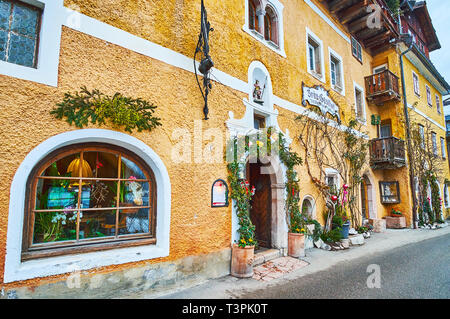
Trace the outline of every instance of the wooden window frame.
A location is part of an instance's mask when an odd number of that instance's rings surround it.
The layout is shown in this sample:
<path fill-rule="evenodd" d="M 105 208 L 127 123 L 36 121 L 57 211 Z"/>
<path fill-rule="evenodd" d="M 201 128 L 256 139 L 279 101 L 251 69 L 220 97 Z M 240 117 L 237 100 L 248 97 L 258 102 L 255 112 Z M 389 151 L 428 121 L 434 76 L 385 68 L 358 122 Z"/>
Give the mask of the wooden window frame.
<path fill-rule="evenodd" d="M 11 3 L 11 11 L 9 15 L 9 19 L 11 20 L 12 13 L 14 8 L 14 5 L 19 4 L 30 9 L 38 12 L 38 20 L 36 24 L 36 31 L 35 48 L 33 56 L 33 66 L 25 66 L 21 65 L 19 66 L 25 67 L 32 68 L 36 69 L 38 64 L 39 50 L 41 28 L 44 9 L 19 0 L 4 0 L 7 2 Z M 7 43 L 5 56 L 8 51 L 10 43 L 9 41 L 11 30 L 7 30 L 8 37 L 8 41 Z M 5 62 L 17 65 L 19 65 L 8 61 L 4 60 Z M 24 37 L 26 36 L 20 35 Z"/>
<path fill-rule="evenodd" d="M 156 180 L 152 169 L 141 159 L 133 153 L 121 147 L 109 144 L 99 143 L 85 143 L 67 146 L 54 151 L 37 164 L 28 178 L 25 200 L 24 228 L 23 235 L 21 261 L 33 259 L 96 251 L 143 245 L 156 244 L 156 222 L 157 200 Z M 116 210 L 116 220 L 115 229 L 118 230 L 119 212 L 131 208 L 129 207 L 120 207 L 119 202 L 119 195 L 117 199 L 116 207 L 92 208 L 82 208 L 81 206 L 73 209 L 77 214 L 77 239 L 51 243 L 43 243 L 33 244 L 34 220 L 33 222 L 34 213 L 39 210 L 35 209 L 37 182 L 40 179 L 59 179 L 55 176 L 44 177 L 40 175 L 54 162 L 72 154 L 80 153 L 80 158 L 82 162 L 84 152 L 104 152 L 118 155 L 118 178 L 110 178 L 59 177 L 63 179 L 73 179 L 79 181 L 80 189 L 83 180 L 126 181 L 131 179 L 121 178 L 119 174 L 121 167 L 120 163 L 122 155 L 133 161 L 147 177 L 145 180 L 137 179 L 138 182 L 148 182 L 151 186 L 148 206 L 138 206 L 136 207 L 149 209 L 149 232 L 140 234 L 131 234 L 119 235 L 117 231 L 107 239 L 102 237 L 79 240 L 79 212 L 83 211 Z M 78 204 L 80 201 L 81 192 L 78 192 Z M 51 209 L 51 211 L 62 211 L 65 209 Z"/>

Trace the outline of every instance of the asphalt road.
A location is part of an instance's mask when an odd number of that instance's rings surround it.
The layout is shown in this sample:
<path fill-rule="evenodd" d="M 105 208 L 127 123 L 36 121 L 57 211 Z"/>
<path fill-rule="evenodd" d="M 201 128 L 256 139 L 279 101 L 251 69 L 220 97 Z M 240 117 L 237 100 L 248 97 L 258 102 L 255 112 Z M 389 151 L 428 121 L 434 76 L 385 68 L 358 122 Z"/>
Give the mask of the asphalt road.
<path fill-rule="evenodd" d="M 261 299 L 318 298 L 337 299 L 342 298 L 373 299 L 379 298 L 392 299 L 411 298 L 450 299 L 450 234 L 393 249 L 383 253 L 373 254 L 355 261 L 339 263 L 331 269 L 298 278 L 278 286 L 276 285 L 269 288 L 255 291 L 240 296 L 240 298 L 254 298 Z M 376 274 L 380 274 L 379 281 L 377 279 Z M 372 288 L 368 288 L 368 281 Z"/>

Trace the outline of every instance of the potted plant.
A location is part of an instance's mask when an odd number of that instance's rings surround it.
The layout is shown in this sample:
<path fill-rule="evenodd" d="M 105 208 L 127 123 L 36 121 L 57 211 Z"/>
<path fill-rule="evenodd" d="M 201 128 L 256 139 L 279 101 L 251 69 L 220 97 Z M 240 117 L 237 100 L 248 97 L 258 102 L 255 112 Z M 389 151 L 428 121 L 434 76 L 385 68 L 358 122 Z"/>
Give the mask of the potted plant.
<path fill-rule="evenodd" d="M 401 212 L 394 209 L 392 209 L 391 212 L 391 217 L 402 217 L 403 215 Z"/>
<path fill-rule="evenodd" d="M 288 255 L 295 258 L 304 257 L 305 255 L 305 236 L 307 232 L 306 227 L 303 223 L 295 221 L 291 223 L 290 230 L 288 234 Z"/>
<path fill-rule="evenodd" d="M 348 190 L 348 185 L 344 184 L 342 188 L 337 195 L 331 196 L 332 203 L 335 203 L 334 208 L 334 215 L 332 219 L 332 229 L 340 229 L 342 239 L 347 239 L 349 234 L 350 222 L 347 216 L 347 210 L 346 205 L 348 201 L 347 197 L 348 193 L 347 188 Z"/>
<path fill-rule="evenodd" d="M 248 181 L 239 179 L 240 165 L 236 162 L 228 164 L 229 173 L 228 180 L 230 183 L 230 197 L 234 200 L 239 226 L 238 232 L 239 236 L 238 242 L 232 245 L 231 275 L 240 278 L 247 278 L 253 276 L 253 271 L 254 249 L 257 244 L 255 237 L 255 228 L 250 219 L 250 201 L 255 193 L 255 188 L 250 186 Z"/>

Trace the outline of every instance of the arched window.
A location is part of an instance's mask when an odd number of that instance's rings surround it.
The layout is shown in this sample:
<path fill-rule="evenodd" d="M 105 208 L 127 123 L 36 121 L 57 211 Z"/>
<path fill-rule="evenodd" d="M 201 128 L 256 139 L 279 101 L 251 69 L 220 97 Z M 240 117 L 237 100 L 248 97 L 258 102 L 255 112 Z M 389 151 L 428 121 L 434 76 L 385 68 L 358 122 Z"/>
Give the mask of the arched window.
<path fill-rule="evenodd" d="M 264 17 L 264 33 L 265 39 L 274 43 L 278 45 L 278 34 L 277 17 L 274 10 L 270 6 L 266 6 L 266 13 Z"/>
<path fill-rule="evenodd" d="M 258 4 L 255 0 L 249 0 L 249 28 L 252 30 L 259 31 L 258 14 L 257 16 Z"/>
<path fill-rule="evenodd" d="M 22 260 L 50 256 L 156 243 L 155 229 L 156 211 L 156 188 L 153 172 L 144 161 L 130 151 L 114 145 L 95 143 L 84 143 L 65 147 L 50 154 L 35 167 L 28 181 L 26 203 Z"/>

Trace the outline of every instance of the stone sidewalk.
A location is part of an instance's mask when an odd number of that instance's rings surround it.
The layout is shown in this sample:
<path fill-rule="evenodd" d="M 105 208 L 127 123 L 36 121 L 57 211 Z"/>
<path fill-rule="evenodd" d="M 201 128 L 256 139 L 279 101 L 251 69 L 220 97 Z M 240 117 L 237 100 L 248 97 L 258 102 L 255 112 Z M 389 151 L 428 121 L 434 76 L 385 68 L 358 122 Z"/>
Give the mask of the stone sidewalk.
<path fill-rule="evenodd" d="M 244 293 L 259 289 L 266 289 L 273 285 L 278 285 L 293 279 L 328 269 L 340 262 L 356 260 L 361 257 L 382 252 L 402 246 L 445 235 L 450 233 L 450 227 L 433 230 L 427 229 L 388 229 L 382 233 L 372 233 L 371 237 L 365 240 L 364 244 L 360 246 L 353 246 L 349 249 L 334 251 L 329 251 L 313 248 L 306 251 L 306 256 L 299 259 L 288 257 L 282 257 L 254 268 L 255 274 L 254 278 L 239 279 L 231 276 L 227 276 L 207 281 L 194 287 L 180 287 L 180 289 L 164 295 L 156 295 L 150 291 L 146 291 L 135 294 L 125 294 L 116 298 L 145 298 L 182 299 L 231 299 L 238 298 Z M 266 270 L 266 275 L 270 273 L 268 280 L 263 280 L 261 274 Z M 267 272 L 267 268 L 272 270 Z"/>

